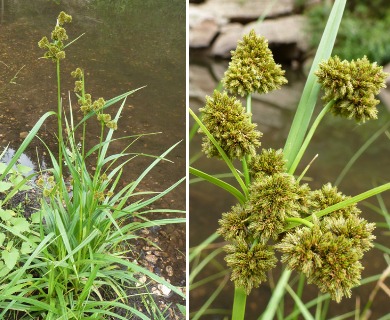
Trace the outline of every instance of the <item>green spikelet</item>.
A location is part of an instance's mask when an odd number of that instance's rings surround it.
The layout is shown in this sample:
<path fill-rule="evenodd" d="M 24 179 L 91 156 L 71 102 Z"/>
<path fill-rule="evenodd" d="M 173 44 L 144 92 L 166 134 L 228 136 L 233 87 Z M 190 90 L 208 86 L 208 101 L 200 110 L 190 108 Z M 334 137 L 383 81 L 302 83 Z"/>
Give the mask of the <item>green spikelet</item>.
<path fill-rule="evenodd" d="M 231 245 L 226 245 L 224 248 L 227 253 L 225 260 L 228 266 L 232 269 L 231 280 L 235 282 L 236 286 L 243 288 L 248 295 L 252 289 L 258 287 L 262 282 L 266 281 L 266 272 L 275 267 L 277 260 L 274 254 L 274 252 L 271 246 L 260 244 L 256 244 L 251 247 L 247 244 L 245 240 L 241 238 L 237 238 Z"/>
<path fill-rule="evenodd" d="M 268 41 L 263 37 L 258 37 L 253 29 L 249 34 L 244 36 L 243 40 L 239 41 L 236 50 L 232 52 L 232 59 L 222 81 L 223 85 L 230 93 L 243 96 L 256 92 L 261 93 L 266 93 L 279 88 L 288 81 L 284 78 L 285 71 L 281 69 L 281 66 L 275 63 L 272 53 L 268 47 Z"/>
<path fill-rule="evenodd" d="M 260 154 L 258 154 L 251 158 L 248 164 L 250 173 L 255 179 L 260 175 L 273 175 L 273 174 L 285 172 L 285 167 L 286 161 L 284 158 L 282 149 L 277 150 L 271 149 L 262 149 Z"/>
<path fill-rule="evenodd" d="M 322 98 L 326 103 L 334 99 L 335 103 L 331 109 L 332 113 L 349 119 L 354 118 L 358 123 L 362 123 L 368 120 L 377 118 L 377 111 L 376 107 L 379 102 L 375 97 L 381 89 L 386 87 L 385 81 L 389 74 L 383 72 L 383 67 L 379 66 L 375 63 L 371 63 L 365 56 L 361 59 L 353 60 L 350 62 L 345 60 L 341 61 L 339 57 L 335 56 L 330 58 L 320 64 L 319 70 L 315 73 L 324 90 L 325 94 Z"/>
<path fill-rule="evenodd" d="M 266 243 L 270 238 L 277 239 L 279 233 L 283 232 L 286 225 L 285 219 L 289 217 L 299 217 L 300 205 L 299 201 L 300 197 L 299 190 L 299 186 L 292 175 L 280 173 L 269 176 L 264 176 L 253 182 L 250 189 L 250 195 L 247 208 L 250 212 L 248 219 L 249 224 L 248 228 L 252 233 L 254 238 L 259 238 L 261 242 Z"/>
<path fill-rule="evenodd" d="M 313 211 L 319 211 L 345 200 L 349 198 L 348 196 L 344 195 L 338 191 L 337 187 L 333 187 L 330 183 L 326 183 L 320 190 L 313 191 L 310 196 L 311 204 Z M 335 211 L 327 215 L 331 217 L 337 217 L 335 218 L 342 217 L 347 218 L 353 215 L 354 216 L 359 215 L 361 212 L 359 208 L 357 208 L 356 204 L 354 204 Z"/>
<path fill-rule="evenodd" d="M 221 147 L 231 159 L 237 158 L 241 159 L 246 155 L 255 155 L 256 148 L 260 146 L 260 141 L 261 133 L 255 130 L 256 124 L 250 123 L 250 115 L 246 113 L 240 101 L 233 97 L 229 97 L 226 93 L 221 93 L 215 89 L 212 97 L 206 96 L 206 107 L 199 109 L 203 113 L 202 120 L 204 124 Z M 202 145 L 204 153 L 209 157 L 220 157 L 218 150 L 208 138 L 204 136 Z"/>
<path fill-rule="evenodd" d="M 311 228 L 298 228 L 291 232 L 287 233 L 280 243 L 275 246 L 277 250 L 282 252 L 282 262 L 287 264 L 288 268 L 302 272 L 308 277 L 308 283 L 316 284 L 322 293 L 329 293 L 332 299 L 340 302 L 343 296 L 351 297 L 351 288 L 359 284 L 361 276 L 362 266 L 359 260 L 363 257 L 363 252 L 359 246 L 356 247 L 353 240 L 343 235 L 338 235 L 326 230 L 322 231 L 316 220 L 316 224 Z"/>
<path fill-rule="evenodd" d="M 248 212 L 244 207 L 238 204 L 231 208 L 231 211 L 222 214 L 222 218 L 219 220 L 220 228 L 216 231 L 223 236 L 225 240 L 229 241 L 233 240 L 238 237 L 246 237 L 248 232 L 247 231 L 246 220 L 248 216 Z"/>

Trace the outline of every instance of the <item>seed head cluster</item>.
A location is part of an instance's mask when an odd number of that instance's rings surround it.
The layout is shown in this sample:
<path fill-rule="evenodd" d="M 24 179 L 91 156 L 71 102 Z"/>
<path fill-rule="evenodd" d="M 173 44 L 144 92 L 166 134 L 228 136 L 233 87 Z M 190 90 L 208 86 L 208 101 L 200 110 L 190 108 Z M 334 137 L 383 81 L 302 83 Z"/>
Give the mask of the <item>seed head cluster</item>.
<path fill-rule="evenodd" d="M 242 238 L 238 238 L 230 245 L 228 245 L 224 248 L 227 253 L 225 259 L 228 266 L 232 269 L 231 280 L 239 287 L 243 288 L 248 295 L 253 288 L 257 287 L 266 280 L 266 272 L 275 267 L 277 260 L 272 247 L 258 243 L 250 247 L 246 241 Z"/>
<path fill-rule="evenodd" d="M 85 115 L 90 112 L 94 112 L 97 116 L 97 120 L 102 124 L 111 129 L 115 130 L 117 129 L 117 125 L 116 121 L 112 120 L 110 114 L 103 113 L 103 109 L 105 104 L 105 100 L 101 97 L 96 100 L 92 102 L 92 98 L 90 94 L 86 93 L 85 92 L 84 72 L 81 68 L 77 68 L 71 72 L 71 77 L 76 78 L 74 91 L 78 98 L 78 102 L 80 106 L 80 109 L 83 113 Z"/>
<path fill-rule="evenodd" d="M 275 249 L 282 253 L 281 260 L 288 268 L 305 274 L 308 282 L 317 285 L 321 292 L 327 293 L 338 302 L 345 296 L 350 297 L 352 288 L 359 284 L 363 267 L 360 261 L 364 253 L 372 247 L 374 225 L 359 216 L 361 212 L 355 204 L 339 209 L 319 218 L 317 212 L 339 203 L 350 198 L 328 183 L 318 190 L 311 190 L 308 184 L 301 183 L 292 175 L 286 172 L 286 161 L 282 150 L 266 149 L 259 150 L 261 133 L 255 130 L 256 125 L 251 123 L 251 114 L 245 110 L 240 101 L 224 92 L 214 91 L 213 97 L 206 97 L 206 107 L 199 109 L 202 113 L 202 121 L 216 142 L 211 141 L 207 136 L 203 137 L 203 150 L 208 157 L 221 157 L 215 142 L 220 146 L 230 159 L 240 159 L 246 166 L 246 182 L 248 189 L 245 200 L 233 206 L 230 211 L 222 214 L 219 224 L 218 232 L 229 244 L 225 246 L 227 264 L 231 269 L 231 280 L 248 294 L 266 280 L 266 273 L 276 266 Z M 325 91 L 323 99 L 327 102 L 335 99 L 332 112 L 362 122 L 376 117 L 376 101 L 374 97 L 384 85 L 385 74 L 379 66 L 370 63 L 366 57 L 351 62 L 341 61 L 337 56 L 322 63 L 316 74 Z M 265 93 L 278 88 L 285 83 L 284 72 L 274 61 L 266 40 L 252 31 L 239 42 L 222 82 L 226 90 L 231 94 L 245 96 L 254 92 Z"/>
<path fill-rule="evenodd" d="M 70 23 L 72 20 L 71 16 L 62 11 L 59 15 L 57 19 L 57 23 L 52 32 L 51 33 L 51 43 L 45 35 L 38 43 L 38 45 L 41 49 L 45 49 L 44 58 L 50 59 L 55 62 L 61 60 L 65 58 L 64 41 L 68 40 L 68 36 L 64 27 L 62 26 L 66 23 Z"/>
<path fill-rule="evenodd" d="M 345 60 L 341 61 L 340 57 L 336 56 L 320 63 L 319 70 L 315 73 L 324 90 L 325 94 L 322 98 L 325 102 L 336 100 L 331 109 L 332 113 L 350 119 L 354 119 L 359 123 L 372 119 L 376 119 L 378 112 L 376 106 L 379 102 L 375 97 L 381 89 L 386 87 L 385 81 L 389 74 L 383 72 L 383 67 L 379 66 L 375 63 L 371 63 L 365 56 L 360 59 L 349 61 Z"/>
<path fill-rule="evenodd" d="M 360 262 L 365 251 L 372 247 L 374 225 L 361 218 L 355 216 L 351 216 L 347 219 L 343 218 L 326 217 L 320 221 L 314 218 L 315 223 L 313 227 L 309 228 L 308 227 L 298 228 L 286 234 L 280 243 L 275 245 L 276 249 L 283 253 L 281 260 L 291 269 L 299 271 L 305 274 L 309 282 L 318 286 L 321 292 L 330 294 L 333 299 L 340 303 L 342 296 L 351 297 L 351 288 L 359 284 L 363 267 Z"/>
<path fill-rule="evenodd" d="M 212 97 L 206 97 L 206 107 L 199 109 L 203 113 L 202 120 L 206 127 L 220 146 L 231 159 L 237 158 L 241 159 L 246 155 L 256 155 L 256 148 L 261 145 L 259 140 L 262 134 L 255 129 L 257 125 L 250 122 L 250 115 L 247 114 L 240 101 L 233 97 L 229 97 L 227 93 L 222 93 L 215 90 Z M 209 139 L 208 136 L 204 137 L 202 146 L 204 151 L 208 157 L 220 157 L 219 151 Z"/>
<path fill-rule="evenodd" d="M 278 89 L 288 82 L 284 76 L 285 71 L 281 69 L 281 66 L 275 63 L 271 50 L 268 47 L 268 41 L 263 37 L 258 37 L 253 29 L 249 34 L 244 36 L 242 41 L 239 41 L 236 50 L 232 51 L 232 59 L 222 81 L 224 86 L 230 93 L 242 96 L 256 92 L 261 93 L 266 93 Z"/>

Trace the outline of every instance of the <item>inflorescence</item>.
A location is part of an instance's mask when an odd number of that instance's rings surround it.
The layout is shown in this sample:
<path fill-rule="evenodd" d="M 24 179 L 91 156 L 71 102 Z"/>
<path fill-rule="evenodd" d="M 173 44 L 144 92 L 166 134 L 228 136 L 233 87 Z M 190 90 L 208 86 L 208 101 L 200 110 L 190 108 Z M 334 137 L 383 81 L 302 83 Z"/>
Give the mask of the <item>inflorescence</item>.
<path fill-rule="evenodd" d="M 62 11 L 57 18 L 57 22 L 55 27 L 51 33 L 51 43 L 45 35 L 38 43 L 38 45 L 41 49 L 45 49 L 46 51 L 44 55 L 44 58 L 50 59 L 55 62 L 61 60 L 65 58 L 64 41 L 68 40 L 68 36 L 64 27 L 62 26 L 66 23 L 70 23 L 72 20 L 71 16 Z"/>
<path fill-rule="evenodd" d="M 256 92 L 261 93 L 266 93 L 278 89 L 288 82 L 284 76 L 285 71 L 281 69 L 281 66 L 275 63 L 272 53 L 268 47 L 268 41 L 263 37 L 258 37 L 253 29 L 249 34 L 244 36 L 242 41 L 239 42 L 235 51 L 232 51 L 232 59 L 222 81 L 224 86 L 230 93 L 242 96 Z"/>
<path fill-rule="evenodd" d="M 343 296 L 351 297 L 351 288 L 359 284 L 363 267 L 360 261 L 364 253 L 372 247 L 374 225 L 359 216 L 361 212 L 355 204 L 334 211 L 320 218 L 315 213 L 350 198 L 329 183 L 324 185 L 320 190 L 311 190 L 307 184 L 302 184 L 292 175 L 286 172 L 286 162 L 282 150 L 264 149 L 258 153 L 262 133 L 256 130 L 256 125 L 251 123 L 251 114 L 246 111 L 240 101 L 224 92 L 214 91 L 213 97 L 206 97 L 206 106 L 200 109 L 203 123 L 214 139 L 230 159 L 236 159 L 246 162 L 250 176 L 249 193 L 244 203 L 235 204 L 229 212 L 223 213 L 218 231 L 229 244 L 225 246 L 227 265 L 232 269 L 231 280 L 248 294 L 266 280 L 266 273 L 276 266 L 275 249 L 282 253 L 281 261 L 291 270 L 296 270 L 305 274 L 309 283 L 317 284 L 321 292 L 329 293 L 332 298 L 339 302 Z M 385 86 L 384 81 L 387 76 L 376 63 L 371 64 L 366 57 L 350 62 L 334 57 L 320 64 L 320 68 L 316 74 L 325 91 L 323 99 L 327 102 L 335 100 L 331 110 L 336 114 L 362 122 L 377 117 L 375 94 Z M 232 94 L 246 96 L 255 92 L 266 93 L 287 83 L 280 65 L 275 64 L 266 40 L 252 31 L 239 42 L 222 82 L 226 90 Z M 221 157 L 220 153 L 212 141 L 206 135 L 203 139 L 203 150 L 208 157 Z"/>
<path fill-rule="evenodd" d="M 74 91 L 78 98 L 78 102 L 80 106 L 80 110 L 82 111 L 84 115 L 92 111 L 97 115 L 97 120 L 103 125 L 104 125 L 110 129 L 117 130 L 117 125 L 116 121 L 112 120 L 110 114 L 103 113 L 105 103 L 105 100 L 101 97 L 92 102 L 92 98 L 91 95 L 85 92 L 84 73 L 81 68 L 76 68 L 76 70 L 72 71 L 71 74 L 72 77 L 76 78 Z"/>
<path fill-rule="evenodd" d="M 379 66 L 375 63 L 371 63 L 365 56 L 361 59 L 353 60 L 350 62 L 346 60 L 341 61 L 340 57 L 336 56 L 330 58 L 319 65 L 319 70 L 315 73 L 324 90 L 325 94 L 322 98 L 325 102 L 336 100 L 331 109 L 332 113 L 350 119 L 354 119 L 359 123 L 363 123 L 368 120 L 377 118 L 377 112 L 376 105 L 380 102 L 375 97 L 381 89 L 386 87 L 385 81 L 389 74 L 383 72 L 383 67 Z"/>

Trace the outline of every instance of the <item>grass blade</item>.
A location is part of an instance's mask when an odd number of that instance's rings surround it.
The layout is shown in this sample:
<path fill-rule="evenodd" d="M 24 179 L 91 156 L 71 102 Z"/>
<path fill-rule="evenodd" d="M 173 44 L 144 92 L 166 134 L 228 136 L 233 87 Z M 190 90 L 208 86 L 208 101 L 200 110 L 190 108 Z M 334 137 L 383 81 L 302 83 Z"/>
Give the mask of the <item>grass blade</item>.
<path fill-rule="evenodd" d="M 310 71 L 291 127 L 284 149 L 284 154 L 287 161 L 287 169 L 289 169 L 301 146 L 307 130 L 309 126 L 310 120 L 316 104 L 320 86 L 317 82 L 314 73 L 321 61 L 330 57 L 334 44 L 343 13 L 346 4 L 346 0 L 336 0 L 329 17 Z"/>

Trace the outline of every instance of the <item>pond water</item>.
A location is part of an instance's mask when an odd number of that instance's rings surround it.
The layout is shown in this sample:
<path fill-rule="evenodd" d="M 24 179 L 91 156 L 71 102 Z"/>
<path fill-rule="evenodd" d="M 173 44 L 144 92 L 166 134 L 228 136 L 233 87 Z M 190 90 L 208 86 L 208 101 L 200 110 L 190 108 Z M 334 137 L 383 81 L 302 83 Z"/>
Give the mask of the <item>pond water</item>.
<path fill-rule="evenodd" d="M 0 0 L 0 150 L 9 145 L 10 154 L 19 147 L 25 135 L 45 112 L 56 109 L 56 86 L 55 63 L 41 58 L 43 51 L 36 45 L 43 36 L 49 37 L 59 12 L 63 10 L 73 16 L 73 22 L 65 27 L 71 40 L 84 33 L 81 38 L 66 49 L 66 59 L 61 62 L 62 72 L 62 91 L 64 107 L 68 108 L 68 91 L 72 97 L 76 119 L 81 119 L 81 113 L 77 111 L 76 99 L 73 93 L 74 81 L 70 74 L 77 66 L 86 70 L 86 89 L 94 98 L 103 97 L 107 100 L 130 90 L 145 86 L 145 88 L 128 97 L 114 137 L 152 133 L 159 134 L 143 136 L 132 147 L 131 152 L 159 155 L 174 144 L 185 139 L 186 41 L 186 4 L 184 0 L 160 1 L 156 0 L 112 1 L 66 1 L 36 0 L 32 1 Z M 156 271 L 177 286 L 185 286 L 185 225 L 176 225 L 156 229 L 153 238 L 158 238 L 158 243 L 169 255 Z M 168 156 L 174 163 L 162 163 L 149 173 L 139 189 L 150 191 L 162 191 L 185 176 L 185 144 L 183 140 Z M 38 170 L 37 157 L 41 165 L 51 164 L 42 145 L 37 139 L 24 154 L 20 161 Z M 185 210 L 185 185 L 184 183 L 154 205 L 161 208 Z M 124 185 L 132 181 L 152 162 L 151 158 L 139 157 L 128 165 L 122 176 Z M 56 123 L 53 118 L 46 121 L 39 134 L 53 151 L 58 150 L 55 141 Z M 90 147 L 98 142 L 99 128 L 92 120 L 87 128 L 87 142 Z M 112 143 L 111 153 L 120 152 L 128 143 L 119 141 Z M 168 275 L 165 269 L 167 263 L 175 269 Z M 109 112 L 115 115 L 118 105 Z M 172 248 L 172 240 L 177 245 Z"/>
<path fill-rule="evenodd" d="M 300 173 L 316 154 L 319 155 L 306 174 L 307 180 L 312 189 L 317 189 L 326 183 L 335 181 L 349 160 L 362 145 L 378 130 L 390 121 L 388 109 L 382 105 L 379 108 L 379 120 L 369 122 L 363 125 L 357 125 L 353 122 L 327 115 L 320 125 L 296 173 Z M 261 140 L 263 148 L 283 148 L 305 81 L 305 77 L 300 70 L 287 70 L 288 85 L 279 90 L 264 96 L 254 95 L 252 108 L 253 121 L 258 123 L 258 129 L 264 134 Z M 223 212 L 227 212 L 236 201 L 233 197 L 213 185 L 203 182 L 190 183 L 190 194 L 189 198 L 190 214 L 190 247 L 194 247 L 212 234 L 218 227 L 218 220 Z M 339 185 L 339 190 L 348 195 L 356 195 L 380 184 L 390 181 L 390 138 L 382 134 L 355 163 Z M 204 106 L 204 94 L 211 95 L 227 67 L 229 61 L 217 61 L 208 59 L 195 53 L 190 55 L 190 107 L 195 111 Z M 200 152 L 201 137 L 197 134 L 190 143 L 190 158 L 194 159 L 192 166 L 211 174 L 228 173 L 229 169 L 222 161 L 199 156 Z M 373 290 L 375 282 L 353 290 L 352 299 L 345 299 L 339 304 L 331 303 L 329 315 L 333 316 L 354 310 L 358 297 L 362 307 L 367 301 L 369 293 Z M 253 290 L 247 301 L 246 319 L 256 319 L 267 304 L 271 290 L 269 282 L 261 285 L 259 289 Z M 210 306 L 218 314 L 205 316 L 201 319 L 227 319 L 223 316 L 229 314 L 233 299 L 233 287 L 230 283 Z M 385 261 L 383 252 L 377 249 L 373 249 L 365 255 L 363 262 L 365 269 L 362 274 L 363 278 L 383 272 L 387 265 Z M 190 310 L 196 312 L 222 281 L 223 277 L 190 291 Z M 388 313 L 388 296 L 380 290 L 374 301 L 372 319 L 377 319 Z M 371 221 L 384 222 L 382 217 L 367 207 L 368 203 L 378 206 L 378 199 L 372 198 L 359 205 L 365 218 Z M 218 256 L 217 261 L 204 271 L 197 279 L 215 274 L 224 269 L 223 253 Z M 389 230 L 377 228 L 375 232 L 377 242 L 389 246 Z M 309 301 L 317 296 L 318 290 L 314 285 L 305 286 L 304 301 Z M 390 210 L 390 195 L 388 191 L 382 195 L 386 208 Z M 280 272 L 280 267 L 273 274 L 273 282 L 277 282 Z M 223 245 L 220 237 L 213 248 Z M 286 310 L 291 307 L 291 301 L 287 299 Z M 316 108 L 316 114 L 319 110 L 320 104 Z"/>

